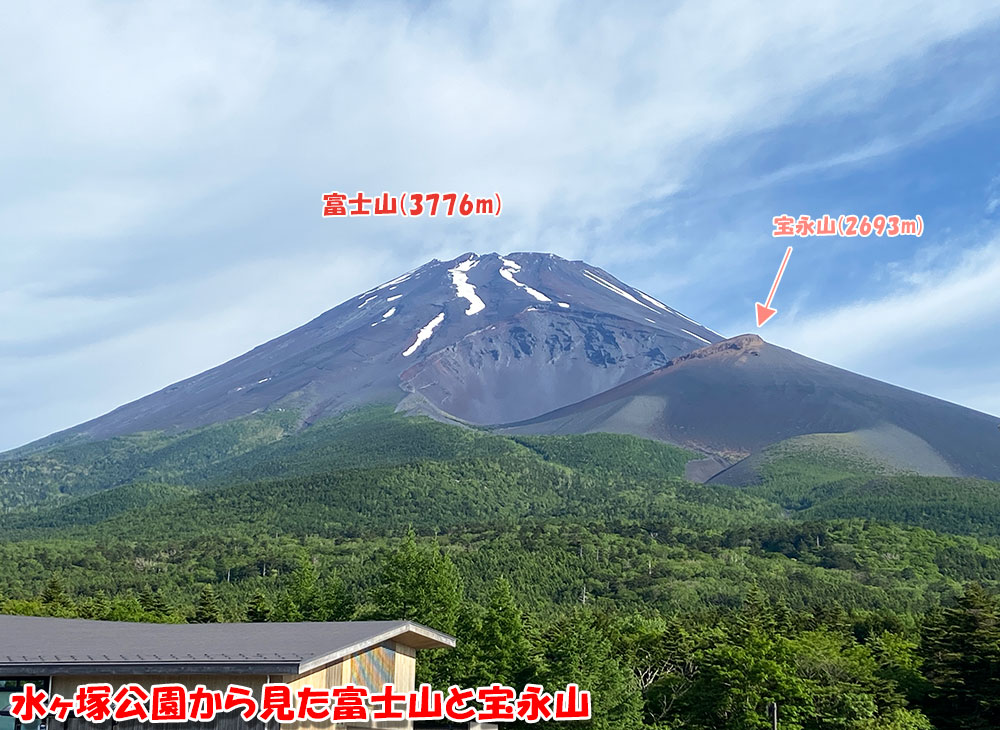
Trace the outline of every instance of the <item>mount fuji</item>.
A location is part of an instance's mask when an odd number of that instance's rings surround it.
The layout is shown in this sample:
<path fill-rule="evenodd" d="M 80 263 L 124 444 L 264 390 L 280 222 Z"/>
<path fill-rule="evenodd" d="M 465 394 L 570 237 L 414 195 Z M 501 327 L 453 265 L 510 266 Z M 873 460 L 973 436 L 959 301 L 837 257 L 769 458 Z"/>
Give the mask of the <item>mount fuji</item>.
<path fill-rule="evenodd" d="M 404 407 L 473 424 L 495 424 L 530 418 L 590 397 L 668 363 L 671 359 L 722 340 L 722 336 L 597 267 L 547 254 L 525 253 L 479 255 L 467 253 L 449 261 L 433 261 L 353 297 L 302 326 L 220 366 L 170 386 L 55 436 L 53 440 L 102 439 L 144 431 L 180 431 L 279 408 L 297 411 L 305 425 L 364 403 L 405 401 Z"/>

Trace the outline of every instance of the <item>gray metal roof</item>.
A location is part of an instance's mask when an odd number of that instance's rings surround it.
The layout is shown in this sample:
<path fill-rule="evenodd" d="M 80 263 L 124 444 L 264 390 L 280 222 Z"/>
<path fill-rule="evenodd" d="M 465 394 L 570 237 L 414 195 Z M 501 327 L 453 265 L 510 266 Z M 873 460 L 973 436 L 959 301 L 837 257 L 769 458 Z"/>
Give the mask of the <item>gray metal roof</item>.
<path fill-rule="evenodd" d="M 0 615 L 0 674 L 35 676 L 45 674 L 119 673 L 123 672 L 187 674 L 204 673 L 302 674 L 389 640 L 418 649 L 454 647 L 455 638 L 413 622 L 395 621 L 229 624 L 149 624 Z"/>

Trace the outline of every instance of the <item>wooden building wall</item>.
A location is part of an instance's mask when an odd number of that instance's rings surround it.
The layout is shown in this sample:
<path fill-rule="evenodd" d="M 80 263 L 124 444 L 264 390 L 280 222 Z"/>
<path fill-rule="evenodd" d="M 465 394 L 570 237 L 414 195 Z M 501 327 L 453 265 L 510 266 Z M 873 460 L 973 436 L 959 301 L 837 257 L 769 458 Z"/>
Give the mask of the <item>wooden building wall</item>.
<path fill-rule="evenodd" d="M 52 676 L 52 691 L 68 698 L 73 697 L 79 684 L 107 683 L 116 688 L 124 684 L 135 683 L 147 689 L 154 684 L 180 683 L 190 689 L 200 684 L 211 690 L 225 690 L 231 683 L 252 688 L 256 699 L 260 700 L 263 685 L 268 682 L 289 684 L 293 691 L 305 686 L 328 688 L 350 683 L 368 686 L 371 691 L 381 688 L 382 684 L 392 682 L 397 691 L 407 692 L 415 688 L 415 652 L 413 648 L 390 641 L 303 675 L 248 675 L 226 674 L 198 675 L 128 675 Z M 48 727 L 52 730 L 169 730 L 276 730 L 280 724 L 272 720 L 266 724 L 256 720 L 247 723 L 235 713 L 220 716 L 212 723 L 140 723 L 136 721 L 96 725 L 71 716 L 65 723 L 50 721 Z M 405 722 L 370 724 L 342 724 L 297 722 L 286 726 L 290 730 L 325 730 L 329 728 L 344 729 L 352 727 L 381 728 L 408 728 L 410 723 Z"/>

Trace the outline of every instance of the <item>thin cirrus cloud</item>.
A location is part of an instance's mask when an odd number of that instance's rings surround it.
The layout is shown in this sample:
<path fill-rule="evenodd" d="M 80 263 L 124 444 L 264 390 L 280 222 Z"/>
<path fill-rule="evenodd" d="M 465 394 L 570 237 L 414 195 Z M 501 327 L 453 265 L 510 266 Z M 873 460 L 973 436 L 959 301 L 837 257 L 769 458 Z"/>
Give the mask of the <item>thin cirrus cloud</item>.
<path fill-rule="evenodd" d="M 766 335 L 773 342 L 824 361 L 894 383 L 902 384 L 1000 416 L 1000 395 L 997 391 L 996 340 L 1000 327 L 1000 238 L 988 244 L 962 253 L 950 266 L 936 258 L 934 268 L 896 273 L 904 281 L 898 292 L 874 300 L 854 302 L 809 314 L 800 314 L 769 328 Z"/>
<path fill-rule="evenodd" d="M 987 190 L 985 211 L 987 215 L 992 215 L 1000 211 L 1000 175 L 996 175 L 991 182 Z"/>
<path fill-rule="evenodd" d="M 365 287 L 425 261 L 466 251 L 545 249 L 639 276 L 654 262 L 695 256 L 682 229 L 664 236 L 639 234 L 614 251 L 624 221 L 645 204 L 653 208 L 692 185 L 712 151 L 730 140 L 827 115 L 822 89 L 859 88 L 851 103 L 864 110 L 907 74 L 906 64 L 996 22 L 1000 10 L 992 3 L 838 3 L 771 3 L 766 14 L 753 2 L 647 3 L 614 8 L 600 3 L 336 3 L 296 1 L 132 3 L 92 0 L 69 5 L 41 0 L 8 10 L 0 27 L 0 97 L 17 101 L 0 122 L 0 222 L 10 243 L 0 248 L 0 322 L 9 323 L 0 342 L 0 404 L 21 417 L 0 423 L 0 449 L 67 426 L 224 360 L 325 310 Z M 331 190 L 434 190 L 503 191 L 506 213 L 499 219 L 463 223 L 388 221 L 333 229 L 318 217 L 319 195 Z M 676 289 L 652 291 L 662 298 L 674 294 L 691 311 L 705 304 L 702 281 L 676 273 Z M 704 253 L 708 261 L 730 258 L 722 249 Z"/>

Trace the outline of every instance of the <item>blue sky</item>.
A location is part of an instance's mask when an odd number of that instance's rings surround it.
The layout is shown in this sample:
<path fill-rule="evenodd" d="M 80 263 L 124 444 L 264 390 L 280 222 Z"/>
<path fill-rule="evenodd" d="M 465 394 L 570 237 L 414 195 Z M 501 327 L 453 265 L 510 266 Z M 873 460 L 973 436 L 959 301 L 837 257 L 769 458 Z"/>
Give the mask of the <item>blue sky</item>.
<path fill-rule="evenodd" d="M 41 0 L 6 10 L 0 39 L 0 445 L 5 449 L 77 423 L 237 355 L 373 285 L 435 257 L 448 259 L 462 252 L 539 250 L 588 260 L 727 335 L 755 330 L 753 302 L 764 299 L 788 241 L 770 237 L 772 215 L 881 212 L 924 217 L 923 238 L 798 238 L 764 338 L 830 363 L 1000 415 L 1000 35 L 1000 10 L 995 3 L 738 3 L 729 0 L 647 4 L 553 3 L 87 2 L 69 5 Z M 319 197 L 327 191 L 452 190 L 503 194 L 504 214 L 493 219 L 322 220 Z"/>

